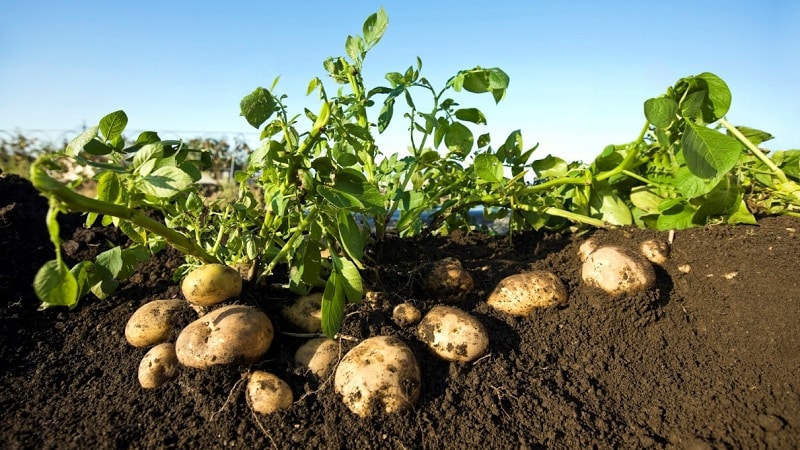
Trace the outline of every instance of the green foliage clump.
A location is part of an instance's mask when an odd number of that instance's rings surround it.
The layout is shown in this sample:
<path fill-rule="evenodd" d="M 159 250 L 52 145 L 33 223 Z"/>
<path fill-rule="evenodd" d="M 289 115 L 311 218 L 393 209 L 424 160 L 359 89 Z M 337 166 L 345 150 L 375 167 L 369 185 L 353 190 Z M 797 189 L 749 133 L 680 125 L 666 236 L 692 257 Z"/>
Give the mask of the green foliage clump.
<path fill-rule="evenodd" d="M 662 229 L 677 229 L 714 223 L 755 223 L 754 212 L 797 214 L 800 203 L 800 150 L 777 152 L 769 158 L 757 145 L 771 137 L 763 131 L 733 126 L 725 120 L 732 98 L 726 83 L 710 72 L 679 79 L 665 94 L 644 102 L 645 123 L 637 138 L 628 144 L 607 146 L 590 165 L 550 156 L 533 159 L 537 147 L 525 148 L 519 130 L 494 147 L 488 133 L 475 133 L 488 120 L 480 109 L 458 105 L 454 97 L 460 93 L 490 94 L 497 103 L 505 97 L 510 78 L 502 69 L 477 67 L 459 71 L 438 89 L 423 75 L 421 59 L 403 71 L 386 73 L 386 85 L 367 88 L 362 75 L 366 55 L 379 42 L 389 22 L 382 9 L 365 20 L 361 35 L 347 37 L 344 56 L 326 59 L 324 67 L 337 89 L 330 92 L 319 77 L 311 80 L 307 91 L 320 99 L 319 111 L 289 112 L 285 95 L 276 93 L 277 78 L 269 89 L 258 87 L 241 101 L 241 115 L 260 132 L 261 146 L 245 153 L 243 168 L 234 174 L 238 189 L 224 200 L 204 201 L 196 185 L 202 171 L 213 165 L 212 153 L 177 141 L 161 140 L 155 132 L 143 132 L 132 146 L 126 146 L 122 136 L 128 118 L 122 110 L 110 114 L 72 141 L 63 152 L 42 155 L 31 168 L 33 184 L 50 199 L 51 209 L 47 221 L 58 255 L 41 269 L 34 284 L 44 306 L 62 305 L 73 307 L 89 291 L 101 298 L 112 293 L 117 280 L 130 275 L 136 263 L 169 244 L 186 253 L 188 265 L 216 262 L 248 266 L 256 281 L 273 275 L 278 264 L 288 265 L 286 286 L 300 295 L 321 288 L 323 331 L 332 337 L 341 326 L 345 304 L 361 302 L 365 246 L 394 228 L 402 237 L 474 227 L 471 212 L 480 207 L 488 219 L 508 218 L 510 231 L 634 225 Z M 83 262 L 69 269 L 60 256 L 56 215 L 60 211 L 87 212 L 87 223 L 115 224 L 130 237 L 132 245 L 103 252 L 94 262 Z M 97 198 L 84 197 L 49 176 L 65 158 L 96 168 Z M 373 138 L 394 121 L 398 101 L 402 105 L 410 139 L 409 155 L 383 154 Z M 164 219 L 163 224 L 142 211 L 157 211 Z"/>

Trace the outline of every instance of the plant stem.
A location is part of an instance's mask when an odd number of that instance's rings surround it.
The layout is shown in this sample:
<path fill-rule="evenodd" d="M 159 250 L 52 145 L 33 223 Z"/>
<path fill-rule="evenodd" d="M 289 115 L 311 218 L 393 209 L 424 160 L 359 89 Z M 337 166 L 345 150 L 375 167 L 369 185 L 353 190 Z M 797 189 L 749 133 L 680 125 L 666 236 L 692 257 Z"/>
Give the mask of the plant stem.
<path fill-rule="evenodd" d="M 318 212 L 318 207 L 315 205 L 308 210 L 308 212 L 296 227 L 291 237 L 286 242 L 278 253 L 270 262 L 258 278 L 259 282 L 262 277 L 270 275 L 277 265 L 284 260 L 289 251 L 293 248 L 295 243 L 305 232 L 313 221 L 316 220 L 316 216 Z"/>
<path fill-rule="evenodd" d="M 218 259 L 206 251 L 196 242 L 191 240 L 181 233 L 170 228 L 152 219 L 141 212 L 116 204 L 90 198 L 74 192 L 48 175 L 37 161 L 31 165 L 31 181 L 37 189 L 50 199 L 58 201 L 60 205 L 73 212 L 87 212 L 116 217 L 129 221 L 153 233 L 162 237 L 171 245 L 185 254 L 196 257 L 206 263 L 220 263 Z"/>
<path fill-rule="evenodd" d="M 725 119 L 722 118 L 718 121 L 744 145 L 763 163 L 770 169 L 775 176 L 779 179 L 781 183 L 786 183 L 788 179 L 783 171 L 759 149 L 734 126 Z"/>

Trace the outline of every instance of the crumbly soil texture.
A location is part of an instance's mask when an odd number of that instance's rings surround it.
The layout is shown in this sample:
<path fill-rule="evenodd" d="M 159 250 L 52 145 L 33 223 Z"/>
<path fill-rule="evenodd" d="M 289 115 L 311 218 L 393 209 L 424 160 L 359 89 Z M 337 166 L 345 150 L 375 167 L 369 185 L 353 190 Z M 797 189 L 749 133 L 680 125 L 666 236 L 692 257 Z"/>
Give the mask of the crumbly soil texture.
<path fill-rule="evenodd" d="M 495 237 L 476 232 L 414 239 L 388 238 L 373 244 L 366 253 L 365 290 L 380 292 L 377 303 L 348 306 L 340 343 L 342 353 L 370 335 L 393 335 L 406 342 L 418 358 L 422 374 L 421 396 L 413 409 L 389 415 L 378 411 L 371 418 L 360 418 L 349 411 L 334 391 L 331 379 L 317 380 L 293 366 L 293 353 L 305 340 L 289 333 L 298 332 L 281 318 L 280 307 L 292 297 L 273 283 L 247 284 L 237 302 L 261 306 L 274 322 L 277 334 L 266 357 L 247 367 L 183 368 L 177 378 L 154 390 L 140 388 L 136 372 L 145 350 L 129 346 L 123 332 L 131 313 L 148 301 L 182 295 L 171 275 L 182 260 L 179 254 L 165 250 L 145 264 L 108 299 L 85 298 L 75 309 L 40 309 L 31 285 L 38 268 L 55 255 L 44 224 L 47 203 L 27 181 L 13 176 L 0 177 L 0 421 L 0 449 L 318 448 L 323 449 L 606 448 L 779 449 L 800 448 L 800 291 L 798 287 L 800 219 L 785 217 L 762 217 L 757 226 L 711 226 L 674 232 L 669 260 L 657 270 L 656 288 L 640 295 L 612 298 L 582 284 L 577 246 L 590 236 L 599 243 L 634 248 L 648 238 L 669 239 L 668 233 L 626 228 L 567 234 L 530 232 Z M 458 306 L 478 318 L 490 332 L 489 355 L 471 363 L 449 363 L 432 355 L 410 327 L 401 327 L 390 319 L 393 305 L 410 301 L 424 312 L 439 303 L 419 282 L 428 264 L 446 257 L 458 258 L 474 278 L 475 288 Z M 534 270 L 550 270 L 565 282 L 569 303 L 519 318 L 493 311 L 485 301 L 500 280 L 509 275 Z M 269 415 L 254 414 L 245 399 L 243 376 L 256 369 L 275 373 L 291 385 L 295 400 L 289 409 Z M 114 228 L 82 228 L 83 218 L 65 214 L 61 219 L 64 255 L 73 263 L 126 241 Z M 181 326 L 193 319 L 186 313 Z"/>

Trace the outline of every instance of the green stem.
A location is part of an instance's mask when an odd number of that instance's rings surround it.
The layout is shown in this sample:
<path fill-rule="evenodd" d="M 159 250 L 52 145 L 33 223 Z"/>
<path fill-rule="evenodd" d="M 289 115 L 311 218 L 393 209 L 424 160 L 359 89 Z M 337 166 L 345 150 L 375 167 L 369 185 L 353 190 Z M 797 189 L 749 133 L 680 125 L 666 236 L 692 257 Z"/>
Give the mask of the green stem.
<path fill-rule="evenodd" d="M 767 166 L 782 184 L 788 182 L 788 179 L 783 171 L 735 127 L 722 117 L 719 122 L 744 145 L 763 163 Z"/>
<path fill-rule="evenodd" d="M 294 248 L 296 242 L 305 232 L 316 218 L 318 211 L 317 206 L 314 206 L 309 209 L 307 214 L 295 228 L 293 233 L 280 250 L 270 262 L 264 270 L 259 276 L 259 282 L 262 277 L 270 275 L 277 265 L 285 259 L 287 254 Z"/>
<path fill-rule="evenodd" d="M 628 152 L 623 161 L 612 170 L 598 174 L 595 178 L 598 181 L 605 180 L 625 171 L 631 162 L 635 159 L 638 154 L 638 145 L 643 142 L 646 134 L 649 129 L 649 122 L 646 122 L 640 134 L 634 142 L 628 145 Z"/>
<path fill-rule="evenodd" d="M 219 263 L 218 259 L 206 251 L 196 242 L 188 238 L 183 234 L 164 225 L 152 219 L 141 212 L 116 204 L 86 197 L 71 190 L 67 187 L 49 176 L 40 165 L 38 160 L 31 165 L 31 180 L 34 186 L 48 198 L 57 200 L 62 206 L 73 212 L 85 212 L 116 217 L 133 223 L 153 233 L 162 237 L 171 245 L 185 254 L 196 257 L 206 263 Z"/>

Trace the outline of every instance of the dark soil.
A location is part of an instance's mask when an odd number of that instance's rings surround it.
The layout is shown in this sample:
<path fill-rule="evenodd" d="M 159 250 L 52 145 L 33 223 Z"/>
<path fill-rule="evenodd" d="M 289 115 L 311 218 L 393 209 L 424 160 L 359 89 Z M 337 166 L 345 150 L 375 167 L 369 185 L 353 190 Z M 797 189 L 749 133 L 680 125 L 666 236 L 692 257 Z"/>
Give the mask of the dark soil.
<path fill-rule="evenodd" d="M 41 310 L 30 285 L 39 266 L 54 255 L 43 223 L 47 204 L 26 181 L 12 176 L 0 178 L 0 359 L 0 449 L 172 448 L 400 448 L 451 449 L 474 448 L 800 448 L 800 298 L 798 268 L 800 220 L 786 217 L 763 217 L 757 226 L 714 226 L 675 232 L 671 259 L 657 271 L 657 289 L 635 297 L 610 299 L 581 284 L 576 247 L 586 236 L 533 233 L 494 238 L 476 233 L 424 239 L 386 239 L 369 249 L 371 265 L 365 272 L 366 288 L 385 293 L 383 304 L 350 309 L 343 333 L 359 339 L 378 334 L 396 335 L 413 348 L 423 374 L 422 395 L 414 410 L 362 420 L 348 411 L 328 383 L 318 383 L 292 367 L 292 353 L 304 340 L 279 333 L 292 330 L 276 312 L 287 294 L 264 286 L 247 285 L 239 302 L 260 304 L 272 318 L 279 332 L 266 358 L 251 367 L 183 370 L 177 379 L 155 390 L 140 389 L 135 372 L 145 351 L 126 344 L 123 331 L 127 320 L 137 307 L 150 300 L 181 295 L 170 278 L 181 257 L 168 250 L 146 265 L 109 300 L 86 299 L 74 310 Z M 420 287 L 419 276 L 428 263 L 447 256 L 459 258 L 475 279 L 476 289 L 460 306 L 481 320 L 491 333 L 490 355 L 471 364 L 449 363 L 432 356 L 415 337 L 412 329 L 396 326 L 389 318 L 392 305 L 407 299 L 425 311 L 437 303 Z M 570 294 L 567 306 L 540 311 L 527 318 L 514 318 L 492 311 L 483 301 L 504 276 L 533 269 L 549 269 L 563 279 Z M 241 375 L 254 367 L 276 373 L 292 385 L 296 400 L 288 410 L 268 416 L 252 414 L 244 398 Z M 111 229 L 81 229 L 81 218 L 67 215 L 62 222 L 63 245 L 70 258 L 89 257 L 123 238 Z M 628 228 L 593 232 L 595 240 L 630 247 L 649 237 L 666 238 L 668 234 Z M 677 269 L 689 264 L 689 274 Z M 343 339 L 345 349 L 355 344 Z"/>

